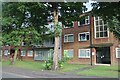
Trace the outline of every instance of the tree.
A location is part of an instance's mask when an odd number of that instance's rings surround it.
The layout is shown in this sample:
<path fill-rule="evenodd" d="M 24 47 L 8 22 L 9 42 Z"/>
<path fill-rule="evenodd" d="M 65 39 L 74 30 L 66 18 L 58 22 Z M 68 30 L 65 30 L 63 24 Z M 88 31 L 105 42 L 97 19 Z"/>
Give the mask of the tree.
<path fill-rule="evenodd" d="M 104 20 L 107 22 L 108 22 L 108 26 L 111 32 L 113 32 L 113 33 L 120 41 L 120 35 L 119 37 L 120 33 L 120 2 L 100 2 L 96 3 L 92 3 L 93 8 L 92 12 L 93 10 L 93 15 L 101 16 L 103 19 Z"/>
<path fill-rule="evenodd" d="M 44 38 L 44 33 L 43 35 L 41 34 L 45 32 L 46 29 L 47 31 L 46 27 L 42 27 L 42 26 L 47 23 L 45 22 L 48 20 L 42 19 L 41 20 L 41 16 L 42 18 L 46 18 L 48 17 L 44 16 L 46 14 L 43 14 L 46 11 L 44 7 L 38 7 L 43 5 L 42 4 L 30 3 L 21 3 L 17 2 L 19 3 L 9 2 L 11 3 L 3 3 L 2 16 L 3 17 L 2 20 L 2 27 L 3 37 L 2 42 L 3 40 L 3 45 L 6 45 L 19 46 L 23 43 L 21 42 L 25 42 L 27 46 L 30 46 L 30 44 L 36 45 L 41 44 L 42 40 L 43 36 Z M 15 54 L 14 61 L 15 61 L 18 49 L 18 47 L 15 52 Z M 41 11 L 38 12 L 38 10 L 41 10 L 43 13 L 39 12 Z"/>
<path fill-rule="evenodd" d="M 61 3 L 56 2 L 52 3 L 48 3 L 46 4 L 48 8 L 48 10 L 50 13 L 54 13 L 49 15 L 53 15 L 53 18 L 49 20 L 53 20 L 54 24 L 55 34 L 55 45 L 54 49 L 53 64 L 53 69 L 56 70 L 59 68 L 58 65 L 58 53 L 59 49 L 58 51 L 59 47 L 59 43 L 61 34 L 61 29 L 63 28 L 60 28 L 59 24 L 58 26 L 58 21 L 62 22 L 62 24 L 69 26 L 73 26 L 71 25 L 72 21 L 76 21 L 80 19 L 79 16 L 81 13 L 82 15 L 82 12 L 86 9 L 84 5 L 83 7 L 83 3 L 75 3 L 71 2 L 67 3 Z"/>
<path fill-rule="evenodd" d="M 4 29 L 3 27 L 3 32 L 10 33 L 15 29 L 16 30 L 23 28 L 22 25 L 24 25 L 26 27 L 34 27 L 35 30 L 40 34 L 41 34 L 47 30 L 45 27 L 43 28 L 40 27 L 43 26 L 49 21 L 54 22 L 54 28 L 55 44 L 54 50 L 53 63 L 53 69 L 56 70 L 58 69 L 58 53 L 60 37 L 62 32 L 62 26 L 61 26 L 58 24 L 59 20 L 63 24 L 70 27 L 71 25 L 72 27 L 72 21 L 76 21 L 80 20 L 79 15 L 83 13 L 86 9 L 84 5 L 83 7 L 83 3 L 77 2 L 66 2 L 68 3 L 60 2 L 62 3 L 54 2 L 48 2 L 38 3 L 40 2 L 34 3 L 36 2 L 30 3 L 21 3 L 17 2 L 19 3 L 4 3 L 3 6 L 3 23 Z M 41 35 L 41 38 L 45 37 Z M 16 26 L 13 26 L 14 25 Z"/>

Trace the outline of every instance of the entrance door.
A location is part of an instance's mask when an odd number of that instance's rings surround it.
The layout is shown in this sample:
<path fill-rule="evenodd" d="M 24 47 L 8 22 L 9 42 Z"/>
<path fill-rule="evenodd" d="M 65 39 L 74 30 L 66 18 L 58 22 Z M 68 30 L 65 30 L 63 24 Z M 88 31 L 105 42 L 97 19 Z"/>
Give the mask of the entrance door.
<path fill-rule="evenodd" d="M 97 47 L 96 50 L 96 63 L 105 64 L 111 64 L 110 55 L 110 47 Z"/>

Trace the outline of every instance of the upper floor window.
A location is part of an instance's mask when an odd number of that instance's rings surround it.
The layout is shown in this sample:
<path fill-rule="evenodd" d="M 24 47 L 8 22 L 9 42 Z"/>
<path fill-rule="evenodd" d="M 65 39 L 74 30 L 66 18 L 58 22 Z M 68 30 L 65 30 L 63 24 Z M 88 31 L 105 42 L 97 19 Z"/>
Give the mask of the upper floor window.
<path fill-rule="evenodd" d="M 105 22 L 99 17 L 94 17 L 94 22 L 95 34 L 95 38 L 101 38 L 108 37 L 108 31 L 107 24 L 105 24 Z"/>
<path fill-rule="evenodd" d="M 81 58 L 90 58 L 90 49 L 79 49 L 78 57 Z"/>
<path fill-rule="evenodd" d="M 72 34 L 68 34 L 64 35 L 64 42 L 74 42 L 74 35 Z"/>
<path fill-rule="evenodd" d="M 78 26 L 85 25 L 86 25 L 90 24 L 90 20 L 89 16 L 85 16 L 85 17 L 83 20 L 79 21 L 78 22 Z"/>
<path fill-rule="evenodd" d="M 90 37 L 89 32 L 85 32 L 83 33 L 79 33 L 78 36 L 78 41 L 85 41 L 89 40 L 89 35 Z"/>
<path fill-rule="evenodd" d="M 120 58 L 120 48 L 116 48 L 116 58 Z"/>
<path fill-rule="evenodd" d="M 74 27 L 74 22 L 73 21 L 70 23 L 66 23 L 66 25 L 64 25 L 64 28 L 69 28 Z"/>

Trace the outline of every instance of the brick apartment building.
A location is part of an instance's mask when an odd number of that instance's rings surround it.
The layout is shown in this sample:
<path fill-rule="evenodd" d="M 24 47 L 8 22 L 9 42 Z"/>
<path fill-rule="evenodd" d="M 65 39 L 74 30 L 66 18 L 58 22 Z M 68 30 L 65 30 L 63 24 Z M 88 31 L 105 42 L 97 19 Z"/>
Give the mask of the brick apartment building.
<path fill-rule="evenodd" d="M 65 26 L 64 27 L 62 34 L 62 54 L 65 55 L 67 54 L 68 57 L 71 57 L 70 63 L 84 64 L 101 65 L 118 65 L 118 63 L 120 60 L 120 50 L 118 40 L 114 37 L 113 33 L 109 32 L 109 30 L 103 20 L 99 17 L 92 17 L 86 16 L 85 19 L 82 20 L 78 22 L 77 21 L 73 22 L 73 26 L 69 27 Z M 92 55 L 92 59 L 91 57 Z"/>
<path fill-rule="evenodd" d="M 68 57 L 72 57 L 71 58 L 69 62 L 71 63 L 84 64 L 90 64 L 92 63 L 94 65 L 102 64 L 103 65 L 117 65 L 120 60 L 120 50 L 118 40 L 114 37 L 113 33 L 109 32 L 109 30 L 103 20 L 99 17 L 92 17 L 86 16 L 85 19 L 82 20 L 78 22 L 77 21 L 73 22 L 73 26 L 69 27 L 65 26 L 62 27 L 64 27 L 62 32 L 62 36 L 60 44 L 59 57 L 60 58 L 66 54 L 67 54 Z M 50 54 L 50 49 L 54 49 L 54 39 L 50 39 L 44 41 L 43 45 L 40 45 L 36 47 L 32 47 L 26 48 L 23 46 L 19 49 L 18 53 L 21 53 L 21 57 L 22 55 L 23 59 L 36 60 L 47 60 Z M 9 46 L 5 46 L 1 49 L 3 50 L 3 55 L 9 55 L 9 52 L 11 47 Z M 49 28 L 53 29 L 53 27 L 49 26 Z M 92 55 L 92 60 L 91 57 L 91 53 Z M 91 33 L 91 37 L 90 35 Z M 92 46 L 92 50 L 91 48 Z"/>
<path fill-rule="evenodd" d="M 17 48 L 18 50 L 17 54 L 23 59 L 21 60 L 32 60 L 39 61 L 37 60 L 41 61 L 49 59 L 49 57 L 53 56 L 52 53 L 53 53 L 54 45 L 54 37 L 52 37 L 48 39 L 43 41 L 43 43 L 38 45 L 30 46 L 29 47 L 24 44 L 24 42 L 22 42 L 21 46 L 17 46 L 15 47 L 7 45 L 2 47 L 1 53 L 2 53 L 3 58 L 9 58 L 10 53 L 10 49 L 12 49 Z M 51 31 L 53 31 L 54 27 L 52 22 L 51 24 L 46 25 L 46 28 L 47 26 L 50 30 Z M 62 55 L 61 54 L 61 48 L 62 50 L 61 45 L 61 41 L 59 47 L 60 47 L 59 52 L 59 58 L 60 60 Z M 47 32 L 46 30 L 45 35 L 49 35 L 49 32 Z"/>

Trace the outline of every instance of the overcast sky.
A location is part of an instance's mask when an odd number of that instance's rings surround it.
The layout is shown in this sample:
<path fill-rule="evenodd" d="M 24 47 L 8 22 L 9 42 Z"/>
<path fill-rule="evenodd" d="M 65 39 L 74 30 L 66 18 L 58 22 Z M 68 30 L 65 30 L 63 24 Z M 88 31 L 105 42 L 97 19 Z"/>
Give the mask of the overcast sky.
<path fill-rule="evenodd" d="M 96 1 L 88 0 L 90 1 L 85 4 L 88 9 L 87 12 L 92 10 L 91 2 L 92 3 Z"/>

